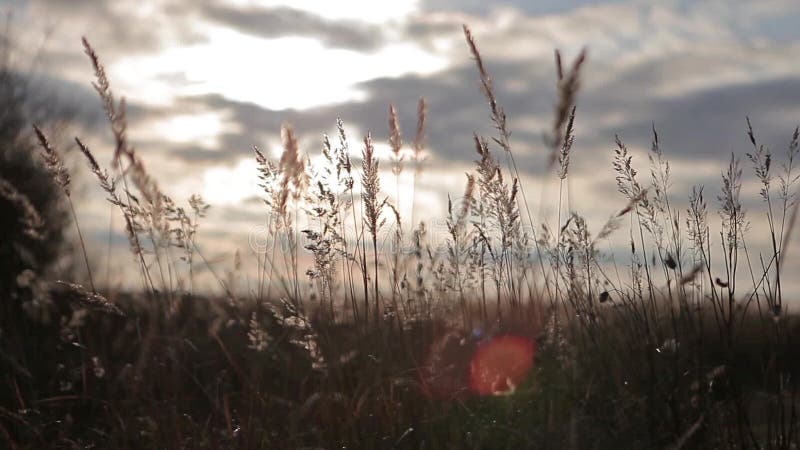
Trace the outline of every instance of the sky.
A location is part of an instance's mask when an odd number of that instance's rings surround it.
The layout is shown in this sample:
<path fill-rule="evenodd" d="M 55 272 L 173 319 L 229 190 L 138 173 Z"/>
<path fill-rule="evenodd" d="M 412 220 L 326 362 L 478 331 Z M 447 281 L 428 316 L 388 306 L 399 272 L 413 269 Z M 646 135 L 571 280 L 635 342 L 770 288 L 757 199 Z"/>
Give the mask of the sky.
<path fill-rule="evenodd" d="M 214 261 L 225 261 L 237 249 L 247 254 L 248 241 L 264 217 L 251 147 L 256 144 L 275 158 L 279 156 L 281 123 L 291 123 L 300 137 L 301 150 L 317 157 L 323 133 L 334 134 L 337 117 L 341 117 L 354 144 L 369 130 L 374 136 L 380 156 L 388 155 L 388 104 L 396 104 L 407 141 L 413 137 L 418 99 L 424 96 L 428 104 L 426 161 L 416 188 L 415 217 L 433 222 L 443 217 L 448 193 L 458 197 L 475 159 L 472 132 L 492 135 L 489 114 L 461 27 L 470 25 L 509 119 L 513 147 L 525 186 L 545 201 L 557 194 L 542 136 L 551 127 L 555 95 L 554 48 L 570 61 L 584 46 L 589 50 L 577 103 L 576 134 L 570 169 L 571 207 L 588 217 L 597 232 L 606 218 L 626 202 L 616 193 L 611 163 L 615 133 L 625 141 L 645 177 L 652 126 L 657 127 L 662 147 L 673 168 L 672 197 L 683 207 L 693 185 L 704 184 L 711 204 L 719 191 L 720 174 L 733 151 L 748 171 L 745 117 L 750 116 L 758 138 L 781 159 L 800 116 L 800 2 L 789 0 L 526 1 L 444 0 L 193 0 L 0 0 L 18 45 L 15 65 L 36 75 L 42 89 L 77 108 L 69 132 L 83 136 L 105 164 L 111 159 L 110 135 L 91 87 L 92 71 L 79 40 L 84 35 L 102 57 L 115 93 L 128 99 L 131 141 L 164 191 L 179 201 L 199 192 L 211 205 L 210 215 L 202 226 L 201 241 Z M 87 187 L 80 211 L 88 236 L 102 248 L 108 238 L 108 205 L 100 201 L 102 194 Z M 407 173 L 400 177 L 400 198 L 392 197 L 405 217 L 410 217 L 412 177 Z M 748 172 L 742 194 L 748 210 L 761 211 L 756 180 Z M 762 218 L 752 216 L 755 243 L 765 243 Z"/>

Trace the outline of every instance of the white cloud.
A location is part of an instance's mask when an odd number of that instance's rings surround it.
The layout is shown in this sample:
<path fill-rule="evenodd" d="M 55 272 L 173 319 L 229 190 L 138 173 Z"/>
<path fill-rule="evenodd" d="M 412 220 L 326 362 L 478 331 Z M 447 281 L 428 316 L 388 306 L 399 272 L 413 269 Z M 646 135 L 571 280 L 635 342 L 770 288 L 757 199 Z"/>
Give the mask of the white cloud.
<path fill-rule="evenodd" d="M 446 67 L 446 60 L 422 49 L 411 43 L 389 44 L 371 55 L 349 50 L 327 48 L 314 39 L 297 37 L 262 39 L 221 28 L 208 29 L 208 42 L 190 46 L 167 48 L 157 54 L 121 58 L 110 67 L 112 78 L 119 81 L 130 97 L 147 104 L 169 104 L 171 99 L 181 95 L 200 95 L 212 92 L 221 94 L 231 100 L 255 103 L 267 109 L 305 109 L 332 103 L 365 100 L 365 93 L 357 88 L 358 83 L 379 77 L 397 77 L 410 74 L 431 74 Z M 178 85 L 164 80 L 158 75 L 184 73 L 188 83 Z"/>
<path fill-rule="evenodd" d="M 194 142 L 204 147 L 213 148 L 218 144 L 217 137 L 223 130 L 223 121 L 218 113 L 208 112 L 207 113 L 178 115 L 170 117 L 165 120 L 160 120 L 153 124 L 151 130 L 155 132 L 156 136 L 161 139 L 176 143 L 187 143 Z"/>
<path fill-rule="evenodd" d="M 234 205 L 253 197 L 259 195 L 260 189 L 258 185 L 258 170 L 256 162 L 253 158 L 240 160 L 234 168 L 216 167 L 206 170 L 203 176 L 202 196 L 210 205 Z"/>

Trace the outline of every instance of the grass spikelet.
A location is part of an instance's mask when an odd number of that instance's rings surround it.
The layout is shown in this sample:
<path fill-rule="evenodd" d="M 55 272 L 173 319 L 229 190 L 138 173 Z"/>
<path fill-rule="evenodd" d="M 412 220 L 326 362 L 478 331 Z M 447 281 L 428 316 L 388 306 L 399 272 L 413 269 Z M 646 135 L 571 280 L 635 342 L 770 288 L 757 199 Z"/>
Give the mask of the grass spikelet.
<path fill-rule="evenodd" d="M 85 264 L 88 272 L 90 285 L 95 289 L 93 280 L 92 271 L 89 261 L 84 239 L 79 224 L 76 212 L 71 197 L 70 186 L 70 176 L 61 158 L 49 142 L 45 135 L 38 126 L 34 124 L 33 127 L 39 143 L 43 150 L 42 154 L 45 164 L 46 169 L 50 173 L 54 180 L 62 189 L 67 198 L 78 235 L 82 251 Z"/>
<path fill-rule="evenodd" d="M 380 299 L 378 265 L 378 232 L 382 225 L 381 215 L 384 202 L 379 202 L 378 197 L 380 190 L 380 181 L 378 172 L 379 162 L 375 156 L 371 134 L 367 133 L 364 139 L 364 147 L 362 151 L 362 192 L 361 196 L 364 210 L 363 220 L 371 239 L 374 261 L 374 271 L 373 275 L 374 285 L 374 311 L 375 324 L 380 321 Z"/>
<path fill-rule="evenodd" d="M 492 121 L 499 134 L 499 138 L 494 139 L 505 151 L 510 152 L 510 133 L 507 127 L 507 119 L 503 107 L 499 105 L 494 91 L 492 79 L 485 67 L 483 60 L 468 26 L 463 25 L 463 30 L 471 53 L 478 69 L 481 84 L 481 88 L 490 106 L 491 116 Z"/>
<path fill-rule="evenodd" d="M 64 290 L 63 295 L 68 301 L 77 305 L 109 314 L 125 317 L 125 313 L 116 305 L 100 294 L 96 292 L 91 292 L 79 284 L 62 281 L 57 281 L 56 284 Z"/>
<path fill-rule="evenodd" d="M 461 208 L 459 212 L 457 217 L 459 223 L 463 224 L 466 220 L 470 212 L 470 209 L 474 201 L 475 179 L 473 175 L 467 174 L 467 183 L 465 187 L 464 195 L 461 204 Z"/>
<path fill-rule="evenodd" d="M 97 178 L 102 189 L 106 192 L 108 201 L 113 205 L 117 206 L 122 211 L 125 222 L 125 229 L 129 242 L 130 248 L 133 254 L 138 257 L 144 267 L 143 253 L 144 254 L 137 230 L 141 228 L 137 221 L 136 212 L 130 204 L 126 204 L 119 196 L 117 192 L 115 181 L 111 178 L 106 170 L 101 169 L 92 152 L 77 136 L 75 140 L 80 150 L 86 159 L 90 169 Z"/>
<path fill-rule="evenodd" d="M 298 142 L 295 136 L 292 126 L 288 124 L 284 124 L 282 128 L 282 134 L 283 152 L 280 159 L 278 169 L 282 175 L 281 182 L 279 209 L 283 215 L 286 213 L 287 201 L 290 195 L 294 200 L 299 199 L 308 183 L 307 177 L 305 171 L 305 161 L 300 154 Z"/>
<path fill-rule="evenodd" d="M 568 174 L 570 153 L 574 140 L 574 123 L 576 108 L 577 107 L 573 106 L 569 115 L 564 138 L 561 143 L 560 150 L 557 155 L 558 169 L 558 177 L 562 180 L 566 179 Z"/>
<path fill-rule="evenodd" d="M 101 169 L 90 149 L 78 138 L 76 136 L 75 140 L 80 150 L 85 157 L 92 173 L 97 177 L 101 187 L 104 191 L 110 195 L 116 196 L 116 188 L 114 180 L 110 178 L 107 170 Z"/>
<path fill-rule="evenodd" d="M 416 132 L 413 144 L 415 159 L 419 159 L 419 158 L 424 147 L 426 122 L 427 118 L 427 105 L 424 97 L 421 97 L 418 102 L 417 115 L 417 123 Z"/>
<path fill-rule="evenodd" d="M 395 176 L 399 175 L 403 169 L 404 156 L 401 152 L 403 144 L 401 134 L 399 121 L 396 109 L 394 105 L 389 105 L 389 127 L 390 131 L 389 142 L 393 156 L 393 162 L 392 171 Z"/>
<path fill-rule="evenodd" d="M 12 204 L 17 210 L 19 214 L 18 219 L 22 227 L 23 233 L 30 238 L 39 240 L 43 238 L 40 231 L 44 223 L 40 215 L 27 196 L 20 192 L 8 181 L 0 176 L 0 196 Z"/>
<path fill-rule="evenodd" d="M 87 39 L 83 36 L 82 40 L 85 54 L 89 57 L 95 73 L 95 80 L 92 85 L 102 101 L 104 109 L 111 126 L 116 145 L 112 161 L 113 168 L 119 168 L 121 154 L 128 154 L 130 151 L 127 140 L 127 128 L 125 100 L 121 99 L 119 103 L 115 102 L 114 96 L 105 69 L 96 52 Z"/>
<path fill-rule="evenodd" d="M 598 234 L 595 240 L 601 240 L 608 237 L 620 227 L 620 222 L 623 217 L 635 210 L 637 204 L 646 197 L 647 190 L 643 190 L 640 194 L 630 200 L 628 204 L 621 210 L 610 218 L 603 226 L 601 230 Z"/>
<path fill-rule="evenodd" d="M 364 220 L 367 225 L 367 229 L 371 235 L 376 235 L 380 224 L 381 206 L 378 197 L 380 191 L 379 162 L 374 154 L 374 148 L 371 135 L 369 132 L 364 139 L 364 147 L 362 153 L 362 200 L 364 203 Z"/>
<path fill-rule="evenodd" d="M 727 170 L 722 175 L 722 193 L 716 198 L 720 203 L 720 207 L 719 212 L 723 220 L 723 226 L 726 232 L 726 246 L 730 253 L 738 247 L 739 234 L 742 232 L 745 225 L 745 212 L 740 197 L 742 174 L 738 159 L 732 154 Z"/>
<path fill-rule="evenodd" d="M 552 148 L 551 165 L 558 159 L 557 151 L 562 147 L 564 133 L 562 131 L 565 124 L 570 116 L 570 112 L 574 107 L 576 96 L 580 86 L 580 77 L 581 69 L 587 57 L 587 51 L 584 47 L 575 59 L 568 71 L 564 74 L 560 51 L 556 50 L 555 55 L 557 68 L 558 84 L 558 99 L 555 108 L 554 119 L 552 131 Z"/>
<path fill-rule="evenodd" d="M 39 143 L 43 150 L 42 155 L 46 168 L 54 180 L 62 189 L 67 196 L 70 196 L 70 176 L 62 160 L 45 135 L 38 126 L 34 124 L 33 127 Z"/>

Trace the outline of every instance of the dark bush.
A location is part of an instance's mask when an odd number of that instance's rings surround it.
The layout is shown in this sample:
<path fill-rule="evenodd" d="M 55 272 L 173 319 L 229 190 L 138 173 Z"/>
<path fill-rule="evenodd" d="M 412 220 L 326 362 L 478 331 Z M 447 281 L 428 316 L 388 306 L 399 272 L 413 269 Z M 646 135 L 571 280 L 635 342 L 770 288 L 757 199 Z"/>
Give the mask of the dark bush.
<path fill-rule="evenodd" d="M 42 219 L 38 232 L 39 236 L 35 238 L 25 233 L 25 225 L 20 218 L 23 213 L 17 204 L 0 195 L 0 294 L 4 302 L 16 289 L 16 277 L 27 268 L 39 273 L 48 269 L 58 257 L 65 244 L 65 228 L 69 222 L 60 190 L 40 163 L 37 148 L 33 140 L 32 121 L 40 118 L 42 109 L 37 107 L 29 81 L 13 69 L 6 58 L 0 62 L 0 178 L 6 181 L 27 199 Z"/>

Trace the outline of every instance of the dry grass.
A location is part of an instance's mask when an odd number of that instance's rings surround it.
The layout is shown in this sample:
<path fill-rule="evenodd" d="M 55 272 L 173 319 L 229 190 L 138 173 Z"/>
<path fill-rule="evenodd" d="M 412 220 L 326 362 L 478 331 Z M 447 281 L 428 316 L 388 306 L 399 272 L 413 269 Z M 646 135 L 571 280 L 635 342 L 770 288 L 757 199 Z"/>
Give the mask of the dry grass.
<path fill-rule="evenodd" d="M 716 206 L 722 228 L 712 231 L 705 188 L 694 187 L 685 213 L 670 192 L 671 170 L 654 126 L 647 173 L 641 173 L 621 137 L 616 137 L 612 165 L 621 205 L 594 236 L 587 221 L 563 199 L 577 129 L 579 77 L 587 55 L 583 51 L 566 71 L 557 52 L 557 97 L 549 144 L 551 181 L 559 184 L 556 227 L 534 222 L 510 143 L 510 125 L 470 29 L 464 26 L 466 42 L 474 58 L 496 137 L 474 136 L 477 159 L 474 172 L 468 174 L 460 205 L 448 198 L 446 217 L 447 236 L 441 251 L 430 242 L 426 222 L 402 222 L 398 179 L 406 163 L 398 111 L 389 105 L 388 132 L 397 201 L 384 199 L 372 133 L 363 137 L 360 168 L 350 161 L 349 141 L 340 118 L 335 142 L 323 136 L 324 168 L 311 168 L 290 125 L 282 127 L 283 153 L 276 163 L 254 146 L 272 242 L 259 253 L 256 285 L 236 290 L 232 278 L 222 279 L 201 253 L 195 238 L 208 206 L 194 195 L 183 208 L 162 192 L 127 139 L 124 100 L 116 101 L 102 63 L 88 42 L 84 41 L 115 142 L 112 174 L 100 166 L 87 145 L 75 140 L 111 204 L 121 212 L 141 278 L 142 292 L 127 294 L 65 282 L 35 294 L 31 283 L 20 284 L 27 310 L 47 311 L 48 321 L 34 315 L 0 320 L 2 330 L 24 344 L 12 354 L 6 345 L 0 354 L 12 369 L 0 388 L 0 440 L 12 447 L 195 448 L 793 448 L 798 447 L 798 363 L 794 355 L 800 323 L 786 311 L 781 277 L 796 216 L 798 130 L 793 135 L 779 175 L 771 152 L 759 144 L 748 118 L 746 125 L 753 151 L 747 155 L 760 186 L 771 239 L 771 254 L 757 254 L 750 248 L 741 196 L 745 174 L 734 155 L 723 174 Z M 537 343 L 536 366 L 523 383 L 501 396 L 480 398 L 468 384 L 471 357 L 482 344 L 509 333 Z M 22 229 L 34 236 L 40 217 L 15 187 L 0 178 L 0 194 L 19 209 Z M 69 174 L 42 132 L 36 128 L 47 168 L 69 198 Z M 426 104 L 421 98 L 411 152 L 416 184 L 424 157 Z M 599 243 L 625 232 L 630 260 L 614 265 Z M 223 296 L 193 292 L 197 258 L 218 282 Z M 301 268 L 302 250 L 311 254 L 311 266 Z M 41 347 L 38 359 L 26 352 Z"/>
<path fill-rule="evenodd" d="M 4 179 L 0 178 L 0 196 L 13 205 L 17 210 L 22 232 L 30 238 L 37 239 L 41 239 L 38 229 L 42 226 L 42 219 L 37 210 L 26 196 L 15 188 L 11 183 Z"/>

